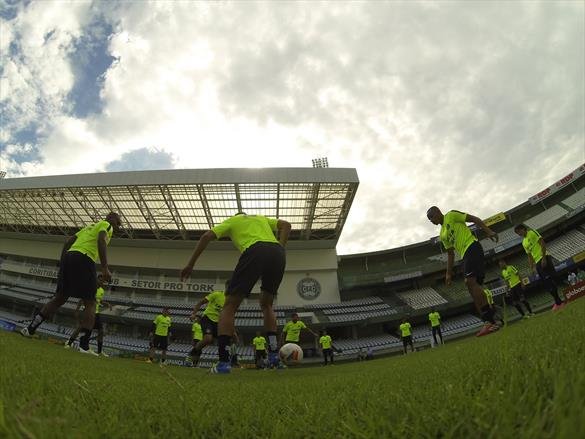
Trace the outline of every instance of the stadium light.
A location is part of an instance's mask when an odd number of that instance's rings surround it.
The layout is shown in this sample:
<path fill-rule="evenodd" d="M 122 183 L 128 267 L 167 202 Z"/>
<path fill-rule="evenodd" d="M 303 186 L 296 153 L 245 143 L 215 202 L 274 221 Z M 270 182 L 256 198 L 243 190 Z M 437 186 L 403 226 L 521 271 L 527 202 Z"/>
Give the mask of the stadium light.
<path fill-rule="evenodd" d="M 320 158 L 312 159 L 312 164 L 313 168 L 328 168 L 329 166 L 327 157 L 324 157 Z"/>

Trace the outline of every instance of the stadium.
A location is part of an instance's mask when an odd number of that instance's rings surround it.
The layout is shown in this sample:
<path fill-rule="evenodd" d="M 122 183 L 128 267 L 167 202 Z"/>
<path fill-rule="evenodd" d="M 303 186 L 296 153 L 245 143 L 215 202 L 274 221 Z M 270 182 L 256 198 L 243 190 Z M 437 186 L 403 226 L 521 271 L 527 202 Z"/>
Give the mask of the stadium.
<path fill-rule="evenodd" d="M 580 368 L 573 373 L 574 387 L 569 386 L 568 369 L 578 365 L 567 358 L 583 358 L 582 300 L 552 314 L 553 300 L 532 272 L 514 226 L 522 222 L 541 234 L 554 261 L 558 282 L 565 285 L 568 273 L 585 269 L 585 164 L 521 204 L 484 220 L 500 236 L 497 245 L 475 229 L 487 262 L 485 283 L 503 311 L 504 329 L 486 341 L 473 337 L 482 325 L 463 280 L 460 260 L 452 286 L 445 286 L 444 276 L 447 256 L 437 238 L 383 251 L 338 256 L 336 247 L 360 183 L 356 169 L 320 168 L 212 169 L 127 172 L 0 179 L 0 323 L 7 331 L 18 331 L 55 292 L 62 242 L 86 224 L 98 221 L 111 211 L 120 212 L 123 227 L 108 248 L 113 277 L 104 300 L 114 306 L 101 312 L 107 330 L 103 348 L 110 358 L 80 358 L 79 354 L 58 350 L 76 326 L 75 311 L 77 300 L 72 298 L 37 332 L 48 344 L 1 334 L 5 351 L 13 362 L 17 351 L 27 350 L 16 364 L 45 362 L 33 352 L 40 349 L 47 366 L 34 368 L 38 387 L 50 389 L 50 375 L 69 376 L 63 395 L 75 406 L 81 398 L 99 398 L 89 405 L 115 404 L 102 415 L 111 422 L 101 427 L 80 415 L 80 423 L 96 429 L 89 436 L 138 437 L 168 431 L 169 436 L 246 437 L 468 437 L 520 437 L 576 437 L 585 431 L 572 390 L 583 397 L 583 375 Z M 292 224 L 285 275 L 275 304 L 279 330 L 295 312 L 314 331 L 326 330 L 334 341 L 336 369 L 309 368 L 322 364 L 317 338 L 304 331 L 299 343 L 304 352 L 303 366 L 283 371 L 259 372 L 253 369 L 255 351 L 250 341 L 263 326 L 257 286 L 236 313 L 238 359 L 245 369 L 220 384 L 203 370 L 182 367 L 191 348 L 190 316 L 194 304 L 228 280 L 239 254 L 228 240 L 213 242 L 188 282 L 180 282 L 179 272 L 204 232 L 239 211 L 285 219 Z M 68 405 L 47 395 L 44 402 L 33 402 L 18 411 L 0 407 L 0 425 L 9 435 L 28 437 L 66 437 L 71 428 L 43 415 L 43 404 Z M 131 393 L 139 380 L 151 384 L 179 417 L 173 421 L 123 422 L 122 407 L 105 395 Z M 564 393 L 546 378 L 551 406 L 532 395 L 533 387 L 524 388 L 523 373 L 511 376 L 507 390 L 504 378 L 516 361 L 532 361 L 535 354 L 562 375 Z M 491 413 L 478 415 L 476 408 L 452 407 L 441 411 L 441 393 L 451 403 L 476 404 L 451 390 L 461 384 L 458 375 L 442 374 L 435 366 L 439 360 L 449 372 L 474 373 L 458 369 L 457 358 L 473 363 L 476 353 L 486 388 L 463 385 L 466 395 L 482 394 Z M 152 320 L 167 306 L 173 320 L 168 362 L 175 366 L 162 370 L 146 364 Z M 505 299 L 507 289 L 497 266 L 500 258 L 519 268 L 535 318 L 526 322 Z M 211 392 L 237 392 L 229 404 L 233 425 L 215 423 L 212 416 L 204 421 L 185 400 L 200 394 L 196 386 L 204 390 L 201 400 L 214 405 Z M 431 405 L 411 406 L 402 420 L 394 415 L 391 423 L 380 422 L 389 401 L 422 398 L 433 374 L 443 385 L 430 392 Z M 244 413 L 254 417 L 255 410 L 271 412 L 273 402 L 296 419 L 303 419 L 300 432 L 291 434 L 285 421 L 267 426 L 261 416 L 246 426 Z M 542 404 L 529 420 L 498 407 L 498 394 L 516 387 L 521 402 Z M 433 310 L 440 311 L 445 345 L 434 349 L 427 314 Z M 404 318 L 412 324 L 415 355 L 402 357 L 402 344 L 398 327 Z M 5 362 L 2 382 L 19 375 L 3 392 L 27 392 L 25 376 Z M 319 415 L 305 413 L 306 400 L 314 412 L 355 414 L 358 418 L 319 422 Z M 217 360 L 217 346 L 206 346 L 198 366 L 206 369 Z M 574 287 L 562 287 L 571 302 L 583 295 L 583 280 Z M 256 389 L 265 377 L 273 399 L 248 405 L 263 399 Z M 100 362 L 97 375 L 72 372 L 70 365 L 79 363 L 80 370 L 90 371 L 91 361 Z M 550 412 L 558 397 L 566 397 L 563 416 Z M 110 376 L 122 381 L 114 390 L 98 384 Z M 546 334 L 547 328 L 568 336 L 554 342 Z M 373 417 L 360 418 L 373 395 Z M 150 389 L 133 393 L 149 406 Z M 49 422 L 57 433 L 42 434 L 42 422 Z M 99 387 L 104 399 L 94 393 L 84 394 L 90 387 Z M 335 394 L 352 394 L 336 403 Z M 533 370 L 546 374 L 541 365 L 533 364 Z M 487 349 L 497 349 L 500 354 L 490 356 Z M 499 352 L 497 341 L 508 350 Z M 372 362 L 357 362 L 367 356 Z M 497 382 L 496 391 L 488 384 Z"/>

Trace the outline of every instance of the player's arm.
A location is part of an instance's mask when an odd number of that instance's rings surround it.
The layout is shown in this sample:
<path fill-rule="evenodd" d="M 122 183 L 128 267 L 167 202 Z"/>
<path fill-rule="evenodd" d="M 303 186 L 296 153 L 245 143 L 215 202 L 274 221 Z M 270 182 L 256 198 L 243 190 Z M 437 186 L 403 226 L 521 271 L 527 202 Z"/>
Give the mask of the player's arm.
<path fill-rule="evenodd" d="M 149 335 L 150 338 L 152 338 L 156 330 L 156 323 L 154 322 L 153 321 Z"/>
<path fill-rule="evenodd" d="M 479 227 L 484 231 L 488 238 L 495 242 L 498 242 L 499 237 L 498 237 L 497 233 L 493 232 L 481 219 L 475 216 L 467 214 L 467 218 L 466 220 L 467 222 L 471 222 L 478 226 Z"/>
<path fill-rule="evenodd" d="M 101 269 L 103 278 L 105 282 L 110 282 L 112 275 L 109 269 L 107 258 L 107 232 L 103 230 L 99 232 L 97 240 L 98 242 L 98 252 L 100 260 Z"/>
<path fill-rule="evenodd" d="M 535 271 L 535 263 L 533 258 L 531 254 L 528 254 L 528 260 L 531 272 L 534 273 Z"/>
<path fill-rule="evenodd" d="M 181 271 L 181 281 L 183 281 L 190 276 L 191 273 L 196 262 L 202 253 L 207 247 L 210 242 L 216 240 L 217 238 L 216 234 L 211 230 L 207 230 L 201 237 L 188 263 Z"/>
<path fill-rule="evenodd" d="M 190 317 L 191 319 L 192 320 L 193 320 L 203 304 L 208 303 L 208 299 L 205 297 L 200 300 L 200 301 L 196 303 L 193 309 L 193 311 Z"/>
<path fill-rule="evenodd" d="M 451 285 L 451 281 L 454 262 L 454 250 L 455 249 L 451 248 L 447 250 L 447 256 L 448 254 L 447 263 L 447 268 L 445 276 L 445 281 L 447 286 Z"/>
<path fill-rule="evenodd" d="M 240 343 L 239 336 L 236 330 L 234 330 L 233 337 L 233 341 L 236 345 L 240 345 L 238 344 Z"/>
<path fill-rule="evenodd" d="M 308 331 L 316 337 L 318 336 L 318 334 L 312 330 L 312 329 L 307 326 L 306 325 L 304 329 L 308 330 Z"/>
<path fill-rule="evenodd" d="M 284 247 L 287 244 L 291 229 L 291 224 L 288 222 L 284 220 L 278 219 L 277 226 L 279 243 Z"/>
<path fill-rule="evenodd" d="M 71 247 L 75 242 L 77 237 L 75 235 L 70 237 L 69 237 L 64 244 L 61 254 L 60 261 L 62 261 L 64 256 Z"/>

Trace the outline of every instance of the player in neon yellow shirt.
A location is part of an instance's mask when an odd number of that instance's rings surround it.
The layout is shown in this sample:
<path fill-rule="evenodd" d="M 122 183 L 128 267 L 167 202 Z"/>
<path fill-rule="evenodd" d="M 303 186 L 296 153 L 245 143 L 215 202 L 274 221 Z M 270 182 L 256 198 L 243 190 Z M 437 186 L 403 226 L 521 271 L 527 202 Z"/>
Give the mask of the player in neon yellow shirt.
<path fill-rule="evenodd" d="M 196 315 L 191 317 L 192 321 L 193 321 L 191 330 L 192 336 L 192 349 L 187 357 L 185 361 L 188 366 L 194 366 L 193 357 L 196 355 L 197 351 L 196 349 L 198 344 L 203 338 L 203 333 L 200 316 Z"/>
<path fill-rule="evenodd" d="M 218 325 L 219 317 L 225 303 L 225 291 L 216 290 L 207 295 L 195 304 L 191 316 L 191 320 L 195 320 L 200 309 L 204 305 L 206 305 L 201 318 L 200 322 L 203 338 L 196 343 L 190 354 L 190 360 L 196 365 L 201 355 L 203 349 L 207 346 L 212 344 L 218 335 Z M 224 284 L 226 291 L 229 286 L 229 279 Z"/>
<path fill-rule="evenodd" d="M 103 301 L 104 294 L 104 284 L 102 275 L 98 275 L 97 282 L 98 287 L 96 291 L 96 296 L 95 321 L 93 329 L 98 331 L 97 340 L 97 355 L 100 355 L 104 357 L 109 357 L 103 350 L 103 344 L 104 334 L 103 323 L 101 320 L 100 312 L 102 307 L 106 306 L 110 309 L 113 307 L 107 302 Z M 82 328 L 79 325 L 73 332 L 64 346 L 67 349 L 71 348 Z M 80 300 L 77 305 L 75 312 L 76 320 L 78 320 L 78 313 L 84 301 Z"/>
<path fill-rule="evenodd" d="M 530 228 L 523 224 L 515 225 L 514 232 L 523 238 L 522 245 L 528 257 L 529 264 L 532 272 L 537 273 L 543 284 L 554 299 L 553 311 L 559 309 L 565 304 L 561 299 L 558 293 L 558 288 L 555 281 L 556 272 L 552 258 L 547 252 L 546 244 L 543 238 L 537 231 Z"/>
<path fill-rule="evenodd" d="M 438 207 L 433 206 L 427 210 L 427 217 L 434 225 L 441 225 L 439 238 L 447 251 L 448 259 L 445 279 L 447 285 L 451 285 L 455 251 L 463 260 L 465 283 L 479 314 L 486 323 L 477 335 L 486 335 L 499 329 L 494 319 L 492 308 L 488 306 L 482 287 L 485 275 L 483 248 L 466 223 L 472 222 L 483 230 L 487 237 L 497 242 L 498 238 L 497 234 L 487 227 L 481 219 L 475 216 L 455 210 L 443 214 Z"/>
<path fill-rule="evenodd" d="M 399 327 L 399 328 L 403 344 L 403 351 L 405 356 L 407 353 L 407 347 L 409 344 L 411 348 L 411 352 L 414 352 L 414 348 L 413 343 L 411 330 L 412 328 L 410 323 L 404 317 Z"/>
<path fill-rule="evenodd" d="M 301 320 L 299 320 L 299 316 L 296 312 L 291 315 L 291 321 L 287 322 L 283 328 L 281 335 L 281 344 L 287 343 L 291 343 L 300 344 L 300 337 L 301 331 L 306 329 L 310 332 L 315 336 L 318 335 L 312 330 Z"/>
<path fill-rule="evenodd" d="M 255 361 L 257 369 L 263 369 L 265 360 L 267 355 L 266 350 L 267 343 L 266 338 L 262 336 L 260 331 L 256 331 L 256 337 L 251 341 L 255 349 Z"/>
<path fill-rule="evenodd" d="M 439 313 L 433 308 L 428 315 L 428 319 L 431 323 L 432 336 L 434 341 L 435 345 L 439 346 L 436 336 L 438 333 L 440 341 L 440 344 L 445 344 L 442 337 L 441 326 L 441 317 Z"/>
<path fill-rule="evenodd" d="M 323 357 L 324 361 L 324 366 L 327 366 L 328 362 L 328 357 L 332 366 L 334 362 L 333 348 L 332 343 L 332 339 L 330 335 L 328 335 L 326 330 L 323 330 L 319 339 L 319 344 L 322 350 Z"/>
<path fill-rule="evenodd" d="M 22 336 L 32 336 L 44 320 L 51 318 L 60 307 L 66 302 L 69 297 L 74 297 L 82 299 L 85 306 L 81 323 L 80 353 L 93 354 L 89 347 L 89 342 L 95 322 L 95 309 L 96 305 L 95 296 L 97 288 L 96 262 L 99 256 L 103 281 L 107 283 L 112 278 L 107 259 L 107 247 L 114 232 L 118 231 L 121 225 L 120 216 L 114 212 L 110 212 L 105 219 L 84 227 L 66 241 L 61 253 L 56 291 L 54 296 L 34 317 L 28 326 L 21 330 Z"/>
<path fill-rule="evenodd" d="M 154 360 L 154 354 L 157 349 L 162 351 L 160 367 L 163 367 L 166 363 L 166 357 L 168 346 L 168 341 L 171 334 L 170 329 L 172 322 L 169 312 L 169 307 L 164 307 L 161 314 L 157 315 L 153 321 L 153 325 L 150 334 L 151 339 L 149 360 L 147 361 L 151 364 Z"/>
<path fill-rule="evenodd" d="M 274 365 L 278 365 L 277 325 L 276 316 L 273 309 L 273 301 L 277 294 L 284 273 L 286 262 L 284 247 L 288 241 L 291 225 L 282 219 L 270 218 L 259 215 L 248 215 L 243 212 L 238 212 L 202 235 L 188 263 L 181 271 L 181 279 L 184 280 L 189 277 L 198 258 L 212 240 L 228 237 L 241 253 L 238 263 L 235 268 L 229 287 L 226 291 L 226 300 L 218 322 L 218 343 L 219 363 L 211 369 L 211 373 L 230 373 L 229 354 L 228 347 L 231 343 L 231 337 L 234 332 L 235 314 L 243 299 L 248 296 L 257 281 L 261 280 L 260 306 L 264 317 L 264 323 L 269 349 L 269 361 Z"/>
<path fill-rule="evenodd" d="M 519 272 L 517 268 L 511 265 L 508 265 L 504 259 L 500 259 L 499 264 L 501 271 L 501 278 L 505 281 L 508 288 L 508 297 L 512 302 L 515 308 L 516 308 L 523 318 L 527 318 L 533 315 L 531 307 L 524 295 L 524 286 L 520 278 Z M 521 305 L 521 302 L 526 307 L 527 313 L 525 313 Z"/>

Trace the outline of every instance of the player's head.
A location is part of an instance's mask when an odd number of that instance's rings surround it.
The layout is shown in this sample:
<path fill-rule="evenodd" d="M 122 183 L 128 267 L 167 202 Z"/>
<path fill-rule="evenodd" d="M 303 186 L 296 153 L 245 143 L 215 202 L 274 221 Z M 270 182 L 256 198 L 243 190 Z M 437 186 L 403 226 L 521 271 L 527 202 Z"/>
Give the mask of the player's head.
<path fill-rule="evenodd" d="M 169 309 L 168 307 L 164 307 L 162 310 L 162 314 L 165 316 L 168 316 L 169 314 Z"/>
<path fill-rule="evenodd" d="M 199 323 L 201 319 L 199 315 L 195 315 L 193 319 L 194 322 Z"/>
<path fill-rule="evenodd" d="M 327 335 L 327 331 L 328 330 L 324 329 L 321 331 L 321 335 L 323 336 Z"/>
<path fill-rule="evenodd" d="M 106 217 L 106 221 L 110 223 L 114 229 L 115 233 L 116 232 L 120 229 L 121 225 L 121 219 L 119 214 L 115 212 L 111 211 L 113 212 L 108 213 Z"/>
<path fill-rule="evenodd" d="M 248 215 L 243 211 L 239 211 L 233 216 Z"/>
<path fill-rule="evenodd" d="M 514 227 L 514 232 L 518 235 L 522 237 L 525 237 L 527 233 L 528 229 L 528 227 L 524 224 L 519 224 Z"/>
<path fill-rule="evenodd" d="M 402 323 L 406 323 L 407 321 L 406 317 L 403 317 L 402 319 Z"/>
<path fill-rule="evenodd" d="M 294 312 L 291 316 L 293 322 L 296 323 L 298 320 L 298 313 Z"/>
<path fill-rule="evenodd" d="M 499 263 L 500 268 L 505 268 L 507 265 L 506 261 L 504 260 L 506 259 L 500 259 L 498 263 Z"/>
<path fill-rule="evenodd" d="M 428 219 L 435 225 L 443 224 L 442 223 L 443 219 L 443 215 L 439 208 L 437 206 L 433 206 L 428 209 L 426 214 Z"/>

